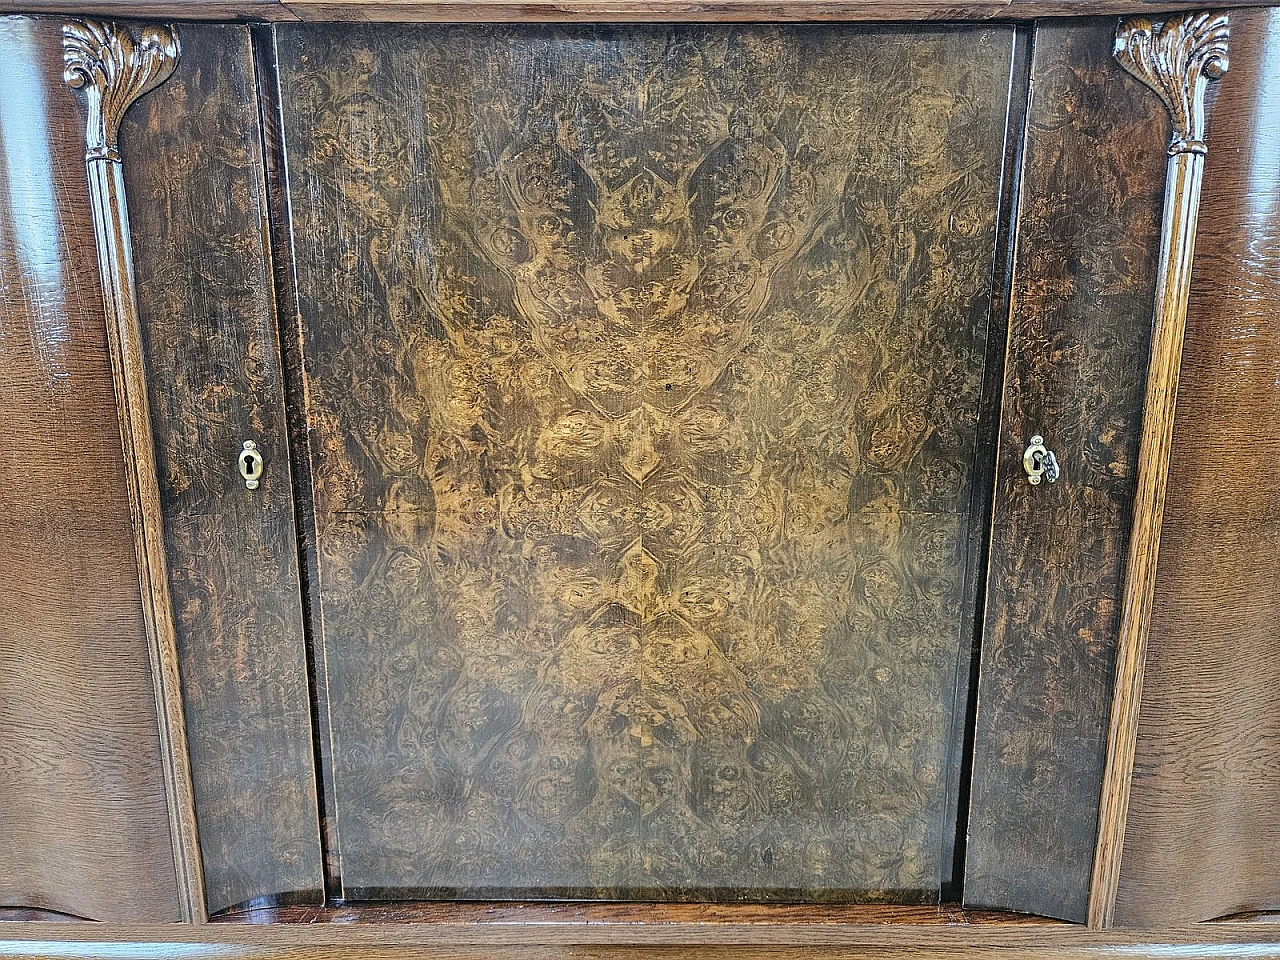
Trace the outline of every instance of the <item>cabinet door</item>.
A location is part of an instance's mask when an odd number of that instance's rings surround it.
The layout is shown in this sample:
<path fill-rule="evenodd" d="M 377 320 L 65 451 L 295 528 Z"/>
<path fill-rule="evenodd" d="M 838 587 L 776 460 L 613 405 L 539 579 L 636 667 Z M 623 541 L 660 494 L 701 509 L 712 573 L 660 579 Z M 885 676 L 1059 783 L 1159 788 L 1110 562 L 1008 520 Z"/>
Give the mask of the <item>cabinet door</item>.
<path fill-rule="evenodd" d="M 935 900 L 950 871 L 972 617 L 966 577 L 998 201 L 1013 43 L 1012 28 L 868 29 L 841 27 L 297 27 L 276 30 L 317 530 L 322 656 L 343 889 L 348 898 L 397 896 Z"/>
<path fill-rule="evenodd" d="M 209 912 L 254 900 L 318 902 L 324 897 L 319 822 L 289 457 L 275 314 L 260 118 L 250 31 L 247 26 L 181 26 L 182 55 L 172 77 L 138 102 L 126 116 L 121 137 L 166 540 Z M 254 441 L 266 464 L 258 488 L 248 489 L 236 462 L 246 440 Z"/>
<path fill-rule="evenodd" d="M 1147 88 L 1124 72 L 1111 55 L 1117 22 L 1110 19 L 1042 24 L 1035 31 L 1017 223 L 1002 420 L 999 441 L 977 712 L 965 883 L 966 903 L 1084 920 L 1095 843 L 1113 683 L 1124 561 L 1131 521 L 1154 296 L 1169 125 L 1164 106 Z M 1023 453 L 1033 435 L 1041 435 L 1060 463 L 1061 479 L 1032 487 L 1023 469 Z"/>

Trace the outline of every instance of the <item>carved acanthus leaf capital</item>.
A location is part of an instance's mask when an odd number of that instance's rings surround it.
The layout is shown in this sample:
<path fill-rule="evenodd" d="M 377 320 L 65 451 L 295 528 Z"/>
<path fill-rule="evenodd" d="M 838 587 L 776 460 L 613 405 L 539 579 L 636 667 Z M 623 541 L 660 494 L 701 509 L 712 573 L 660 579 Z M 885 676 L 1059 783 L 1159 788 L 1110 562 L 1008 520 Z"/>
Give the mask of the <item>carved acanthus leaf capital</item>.
<path fill-rule="evenodd" d="M 174 71 L 181 52 L 176 30 L 170 26 L 146 26 L 136 39 L 128 30 L 113 23 L 89 20 L 67 22 L 63 27 L 64 79 L 70 86 L 84 91 L 88 107 L 86 159 L 104 158 L 119 161 L 117 139 L 119 126 L 126 111 L 139 97 L 163 83 Z"/>
<path fill-rule="evenodd" d="M 1159 25 L 1140 17 L 1122 23 L 1116 38 L 1115 55 L 1122 66 L 1158 94 L 1169 110 L 1174 128 L 1169 153 L 1207 153 L 1206 136 L 1205 96 L 1208 80 L 1221 78 L 1228 69 L 1229 22 L 1226 14 L 1192 13 L 1171 17 Z"/>

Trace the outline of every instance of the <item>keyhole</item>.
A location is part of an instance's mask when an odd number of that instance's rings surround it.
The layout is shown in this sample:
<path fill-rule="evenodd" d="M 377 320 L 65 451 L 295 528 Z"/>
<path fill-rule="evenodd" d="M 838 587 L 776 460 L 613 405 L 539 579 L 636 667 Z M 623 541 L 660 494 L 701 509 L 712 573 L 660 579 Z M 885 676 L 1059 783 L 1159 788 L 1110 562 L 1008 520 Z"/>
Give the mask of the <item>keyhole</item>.
<path fill-rule="evenodd" d="M 247 488 L 253 490 L 259 487 L 259 478 L 263 471 L 263 461 L 255 442 L 247 439 L 242 445 L 242 450 L 238 464 L 239 470 Z"/>

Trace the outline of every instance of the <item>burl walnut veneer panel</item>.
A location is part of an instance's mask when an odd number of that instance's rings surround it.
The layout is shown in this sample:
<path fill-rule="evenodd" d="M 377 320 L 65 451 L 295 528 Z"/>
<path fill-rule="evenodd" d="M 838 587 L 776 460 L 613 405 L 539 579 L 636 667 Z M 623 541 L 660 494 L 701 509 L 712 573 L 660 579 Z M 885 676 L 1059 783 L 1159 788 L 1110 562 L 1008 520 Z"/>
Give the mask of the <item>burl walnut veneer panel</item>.
<path fill-rule="evenodd" d="M 1114 19 L 1041 25 L 1036 28 L 1020 198 L 978 701 L 964 898 L 967 905 L 999 907 L 1073 920 L 1085 919 L 1105 757 L 1125 555 L 1131 519 L 1154 296 L 1169 124 L 1161 101 L 1113 61 Z M 1061 478 L 1054 484 L 1029 485 L 1022 467 L 1023 449 L 1039 433 L 1061 462 Z"/>
<path fill-rule="evenodd" d="M 83 110 L 63 81 L 60 21 L 0 18 L 0 263 L 0 584 L 0 906 L 36 908 L 99 920 L 178 920 L 180 915 L 148 651 L 144 626 L 84 162 L 85 140 Z"/>
<path fill-rule="evenodd" d="M 323 632 L 343 885 L 347 896 L 936 899 L 951 820 L 947 786 L 961 747 L 956 685 L 967 681 L 965 563 L 1012 44 L 1011 28 L 879 31 L 843 28 L 277 28 L 314 476 Z"/>
<path fill-rule="evenodd" d="M 181 28 L 182 56 L 174 75 L 131 109 L 121 133 L 161 491 L 208 907 L 213 912 L 264 897 L 287 902 L 322 902 L 323 880 L 310 713 L 290 474 L 267 223 L 268 214 L 252 49 L 248 26 L 189 26 Z M 237 470 L 242 441 L 254 439 L 267 464 L 258 489 L 249 491 Z"/>
<path fill-rule="evenodd" d="M 1280 455 L 1280 10 L 1232 12 L 1231 65 L 1213 112 L 1171 464 L 1169 488 L 1117 907 L 1118 922 L 1152 927 L 1280 906 L 1280 613 L 1280 497 L 1271 466 Z"/>

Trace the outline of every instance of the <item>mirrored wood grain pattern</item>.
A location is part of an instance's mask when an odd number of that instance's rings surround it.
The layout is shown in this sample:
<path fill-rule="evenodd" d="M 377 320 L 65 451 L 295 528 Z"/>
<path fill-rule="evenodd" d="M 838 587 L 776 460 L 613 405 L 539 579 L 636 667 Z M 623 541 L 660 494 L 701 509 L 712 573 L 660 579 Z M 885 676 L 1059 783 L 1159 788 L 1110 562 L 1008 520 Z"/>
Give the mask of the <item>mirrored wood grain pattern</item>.
<path fill-rule="evenodd" d="M 964 614 L 964 562 L 1012 40 L 1011 29 L 873 31 L 823 28 L 325 29 L 280 28 L 281 74 L 307 384 L 342 873 L 347 895 L 503 896 L 539 894 L 671 898 L 936 899 L 949 767 L 959 759 L 952 724 Z"/>

